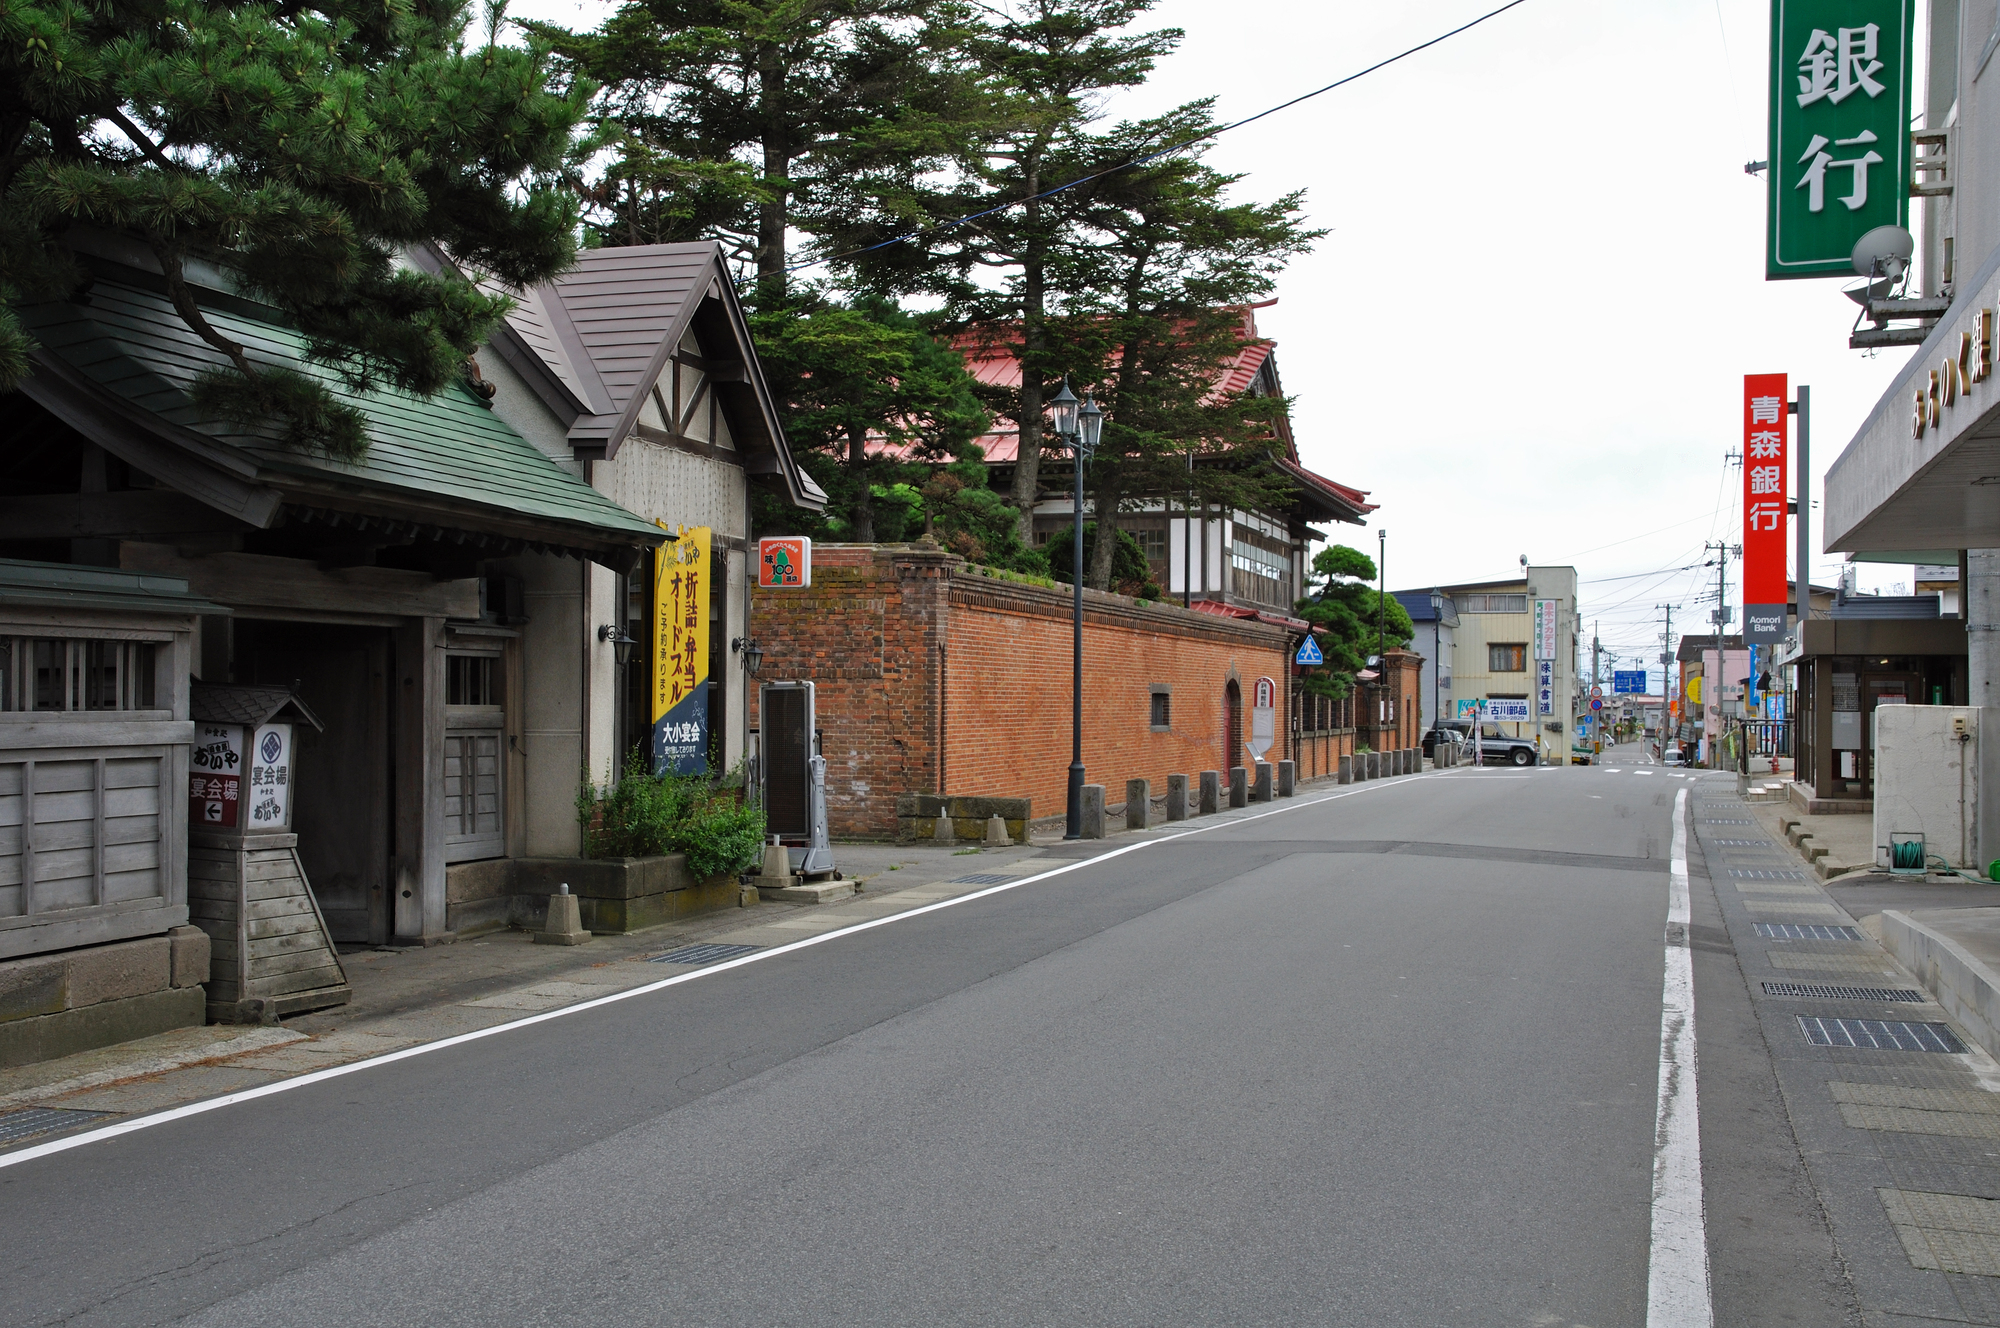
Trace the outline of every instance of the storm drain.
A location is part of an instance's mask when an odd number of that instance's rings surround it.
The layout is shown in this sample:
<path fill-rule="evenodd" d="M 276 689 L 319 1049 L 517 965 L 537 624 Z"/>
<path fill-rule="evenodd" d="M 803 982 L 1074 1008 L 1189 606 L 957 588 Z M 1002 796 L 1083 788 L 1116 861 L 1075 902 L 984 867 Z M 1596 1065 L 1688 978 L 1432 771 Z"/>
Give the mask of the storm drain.
<path fill-rule="evenodd" d="M 1805 1037 L 1811 1044 L 1821 1046 L 1963 1054 L 1967 1049 L 1947 1025 L 1940 1023 L 1824 1018 L 1798 1016 L 1798 1022 Z"/>
<path fill-rule="evenodd" d="M 1806 880 L 1803 872 L 1794 870 L 1751 868 L 1729 868 L 1727 874 L 1734 879 L 1799 881 Z"/>
<path fill-rule="evenodd" d="M 1772 848 L 1776 846 L 1768 839 L 1743 839 L 1719 838 L 1708 841 L 1718 846 L 1735 847 L 1749 847 Z"/>
<path fill-rule="evenodd" d="M 1921 1003 L 1927 1000 L 1925 993 L 1912 989 L 1879 988 L 1779 981 L 1764 981 L 1762 985 L 1767 995 L 1781 997 L 1801 997 Z"/>
<path fill-rule="evenodd" d="M 1706 825 L 1750 825 L 1755 823 L 1752 819 L 1719 818 L 1702 818 L 1700 823 Z"/>
<path fill-rule="evenodd" d="M 1858 930 L 1852 926 L 1820 924 L 1779 923 L 1754 923 L 1755 935 L 1771 939 L 1847 941 L 1860 941 L 1862 937 Z"/>
<path fill-rule="evenodd" d="M 951 880 L 948 884 L 988 885 L 1004 883 L 1021 879 L 1017 876 L 1008 874 L 983 873 L 962 876 Z"/>
<path fill-rule="evenodd" d="M 21 1142 L 42 1135 L 68 1130 L 114 1114 L 109 1112 L 45 1108 L 29 1108 L 0 1113 L 0 1146 Z"/>
<path fill-rule="evenodd" d="M 686 946 L 650 958 L 648 962 L 696 965 L 706 964 L 739 957 L 759 950 L 764 947 L 748 944 L 704 943 Z"/>

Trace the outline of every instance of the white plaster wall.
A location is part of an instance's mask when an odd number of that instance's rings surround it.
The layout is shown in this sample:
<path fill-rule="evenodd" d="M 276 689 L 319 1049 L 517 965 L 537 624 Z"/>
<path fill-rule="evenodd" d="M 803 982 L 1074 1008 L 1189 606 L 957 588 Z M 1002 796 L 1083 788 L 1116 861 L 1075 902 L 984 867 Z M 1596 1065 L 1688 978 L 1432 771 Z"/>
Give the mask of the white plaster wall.
<path fill-rule="evenodd" d="M 1901 705 L 1880 707 L 1875 712 L 1875 787 L 1873 825 L 1877 865 L 1887 867 L 1890 833 L 1923 833 L 1929 852 L 1956 867 L 1977 867 L 1971 824 L 1978 804 L 1980 707 Z M 1962 721 L 1972 740 L 1962 743 L 1955 739 L 1954 721 Z"/>
<path fill-rule="evenodd" d="M 739 465 L 695 455 L 672 446 L 634 436 L 626 439 L 614 460 L 593 465 L 592 485 L 612 501 L 647 520 L 663 520 L 669 525 L 707 526 L 738 539 L 746 536 L 745 473 Z"/>
<path fill-rule="evenodd" d="M 485 346 L 476 356 L 481 374 L 496 389 L 492 404 L 495 413 L 539 450 L 571 474 L 581 476 L 581 468 L 574 458 L 564 428 L 521 378 L 494 349 Z"/>
<path fill-rule="evenodd" d="M 598 627 L 607 623 L 623 628 L 625 611 L 616 598 L 620 579 L 608 569 L 594 563 L 587 565 L 587 605 L 580 638 L 583 646 L 584 702 L 588 719 L 584 727 L 584 771 L 592 782 L 600 786 L 611 782 L 622 759 L 616 732 L 618 681 L 615 646 L 597 639 Z"/>
<path fill-rule="evenodd" d="M 582 592 L 586 566 L 574 559 L 542 555 L 527 555 L 500 563 L 500 568 L 523 579 L 525 623 L 520 642 L 522 713 L 517 722 L 520 735 L 525 805 L 521 810 L 526 856 L 573 856 L 581 850 L 573 803 L 585 762 L 581 726 L 585 629 Z"/>

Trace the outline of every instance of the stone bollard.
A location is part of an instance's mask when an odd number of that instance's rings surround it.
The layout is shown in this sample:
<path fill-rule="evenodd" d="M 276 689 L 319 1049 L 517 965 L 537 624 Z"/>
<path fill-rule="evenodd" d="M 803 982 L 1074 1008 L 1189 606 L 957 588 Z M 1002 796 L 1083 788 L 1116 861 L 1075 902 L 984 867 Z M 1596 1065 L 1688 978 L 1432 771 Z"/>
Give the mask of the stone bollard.
<path fill-rule="evenodd" d="M 1131 779 L 1127 781 L 1125 810 L 1127 830 L 1144 830 L 1150 827 L 1152 819 L 1150 781 L 1143 779 Z"/>
<path fill-rule="evenodd" d="M 1396 754 L 1397 762 L 1396 774 L 1401 775 L 1411 773 L 1410 754 L 1409 749 L 1398 749 Z"/>
<path fill-rule="evenodd" d="M 956 843 L 955 827 L 952 820 L 946 812 L 941 811 L 934 822 L 933 837 L 934 842 L 941 845 L 951 845 Z"/>
<path fill-rule="evenodd" d="M 1277 796 L 1287 798 L 1295 796 L 1296 780 L 1296 763 L 1291 760 L 1283 760 L 1277 764 Z"/>
<path fill-rule="evenodd" d="M 1273 795 L 1273 768 L 1270 763 L 1259 761 L 1254 766 L 1255 775 L 1250 791 L 1250 797 L 1252 801 L 1269 804 Z"/>
<path fill-rule="evenodd" d="M 996 813 L 989 817 L 986 827 L 984 842 L 987 846 L 995 846 L 1004 847 L 1010 845 L 1011 841 L 1004 818 Z"/>
<path fill-rule="evenodd" d="M 1354 780 L 1354 770 L 1355 758 L 1351 755 L 1344 754 L 1338 757 L 1337 778 L 1337 785 L 1350 785 Z"/>
<path fill-rule="evenodd" d="M 1357 783 L 1375 777 L 1377 761 L 1377 754 L 1371 753 L 1356 753 L 1356 769 Z"/>
<path fill-rule="evenodd" d="M 1198 814 L 1203 815 L 1214 814 L 1219 810 L 1221 802 L 1221 775 L 1219 771 L 1201 771 L 1199 785 Z"/>
<path fill-rule="evenodd" d="M 1167 784 L 1165 817 L 1169 822 L 1186 820 L 1189 816 L 1189 777 L 1185 774 L 1169 774 Z"/>
<path fill-rule="evenodd" d="M 1103 785 L 1085 784 L 1081 791 L 1081 837 L 1087 839 L 1103 839 L 1106 834 L 1105 790 Z"/>
<path fill-rule="evenodd" d="M 1229 771 L 1229 807 L 1240 808 L 1247 806 L 1249 793 L 1248 770 L 1241 766 L 1233 766 Z"/>
<path fill-rule="evenodd" d="M 765 849 L 761 875 L 766 886 L 775 889 L 789 885 L 787 878 L 791 875 L 787 850 L 774 834 Z"/>
<path fill-rule="evenodd" d="M 579 902 L 576 896 L 570 894 L 567 883 L 563 883 L 556 894 L 549 896 L 544 929 L 533 934 L 532 943 L 562 945 L 579 945 L 591 939 L 591 933 L 581 927 Z"/>

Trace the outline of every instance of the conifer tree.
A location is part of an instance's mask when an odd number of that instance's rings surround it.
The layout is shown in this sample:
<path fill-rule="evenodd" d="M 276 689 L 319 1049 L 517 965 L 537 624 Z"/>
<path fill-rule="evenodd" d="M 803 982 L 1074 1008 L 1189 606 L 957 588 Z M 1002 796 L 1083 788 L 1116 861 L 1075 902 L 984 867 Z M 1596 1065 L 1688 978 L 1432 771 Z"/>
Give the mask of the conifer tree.
<path fill-rule="evenodd" d="M 206 408 L 246 422 L 273 422 L 291 444 L 351 458 L 366 450 L 363 419 L 314 378 L 259 360 L 205 319 L 185 275 L 190 259 L 220 266 L 245 294 L 273 305 L 304 334 L 311 357 L 337 368 L 358 391 L 383 383 L 427 395 L 449 384 L 508 305 L 455 275 L 429 275 L 397 264 L 399 250 L 435 241 L 461 262 L 518 286 L 548 279 L 573 260 L 575 203 L 548 180 L 570 157 L 591 88 L 580 82 L 559 96 L 546 89 L 546 53 L 499 43 L 500 6 L 473 27 L 469 6 L 452 0 L 336 0 L 278 5 L 187 0 L 0 0 L 0 390 L 29 373 L 34 344 L 15 313 L 24 303 L 63 297 L 85 283 L 61 241 L 67 228 L 87 224 L 136 236 L 159 262 L 174 309 L 233 366 L 207 374 L 196 387 Z"/>

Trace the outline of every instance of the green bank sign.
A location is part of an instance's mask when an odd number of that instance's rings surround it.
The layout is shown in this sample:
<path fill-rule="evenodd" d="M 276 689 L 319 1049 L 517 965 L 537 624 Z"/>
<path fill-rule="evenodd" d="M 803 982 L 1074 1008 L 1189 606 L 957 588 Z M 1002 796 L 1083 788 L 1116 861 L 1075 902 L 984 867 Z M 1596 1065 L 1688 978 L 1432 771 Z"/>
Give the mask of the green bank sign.
<path fill-rule="evenodd" d="M 1773 0 L 1769 129 L 1767 279 L 1851 275 L 1850 256 L 1856 240 L 1879 225 L 1907 226 L 1911 147 L 1909 130 L 1912 0 Z"/>

